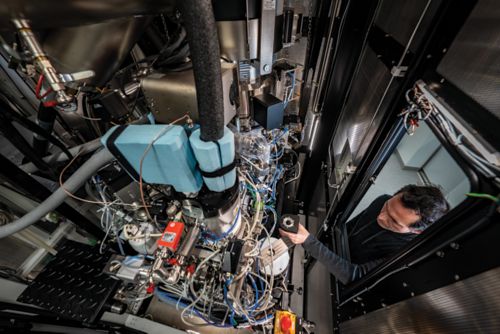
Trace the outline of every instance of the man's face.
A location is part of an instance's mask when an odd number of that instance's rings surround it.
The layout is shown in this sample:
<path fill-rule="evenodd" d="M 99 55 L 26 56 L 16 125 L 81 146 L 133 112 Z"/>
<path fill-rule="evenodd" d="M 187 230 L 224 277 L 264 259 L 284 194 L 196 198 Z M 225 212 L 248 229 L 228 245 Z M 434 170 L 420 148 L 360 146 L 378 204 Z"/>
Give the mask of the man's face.
<path fill-rule="evenodd" d="M 407 233 L 411 232 L 416 233 L 420 233 L 410 227 L 410 226 L 420 220 L 420 216 L 414 210 L 410 209 L 404 207 L 401 198 L 402 194 L 397 194 L 387 201 L 385 203 L 382 209 L 377 218 L 377 223 L 383 228 L 394 232 L 401 233 Z"/>

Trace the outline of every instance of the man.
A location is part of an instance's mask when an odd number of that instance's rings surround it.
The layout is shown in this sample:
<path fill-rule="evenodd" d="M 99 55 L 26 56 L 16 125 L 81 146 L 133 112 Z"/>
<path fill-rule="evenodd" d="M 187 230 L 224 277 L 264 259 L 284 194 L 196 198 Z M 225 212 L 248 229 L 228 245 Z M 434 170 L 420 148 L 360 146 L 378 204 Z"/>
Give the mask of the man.
<path fill-rule="evenodd" d="M 445 214 L 450 208 L 442 193 L 437 187 L 427 186 L 407 185 L 401 189 L 393 196 L 383 195 L 374 200 L 364 211 L 347 223 L 347 229 L 351 259 L 351 262 L 340 257 L 322 244 L 300 224 L 297 234 L 290 233 L 280 230 L 280 234 L 289 239 L 295 244 L 303 244 L 304 249 L 320 262 L 324 264 L 333 275 L 344 284 L 351 282 L 361 277 L 373 268 L 381 263 L 389 256 L 401 248 L 426 228 Z"/>

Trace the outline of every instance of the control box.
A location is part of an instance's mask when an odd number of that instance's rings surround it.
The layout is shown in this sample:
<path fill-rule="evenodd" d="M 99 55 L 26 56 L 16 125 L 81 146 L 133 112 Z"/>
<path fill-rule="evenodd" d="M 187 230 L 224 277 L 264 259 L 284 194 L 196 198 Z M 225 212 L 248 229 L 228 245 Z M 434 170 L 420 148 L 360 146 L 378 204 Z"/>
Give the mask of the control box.
<path fill-rule="evenodd" d="M 168 223 L 161 237 L 158 241 L 158 246 L 166 247 L 175 252 L 177 248 L 181 239 L 184 228 L 184 223 L 180 222 L 175 222 L 173 221 Z"/>

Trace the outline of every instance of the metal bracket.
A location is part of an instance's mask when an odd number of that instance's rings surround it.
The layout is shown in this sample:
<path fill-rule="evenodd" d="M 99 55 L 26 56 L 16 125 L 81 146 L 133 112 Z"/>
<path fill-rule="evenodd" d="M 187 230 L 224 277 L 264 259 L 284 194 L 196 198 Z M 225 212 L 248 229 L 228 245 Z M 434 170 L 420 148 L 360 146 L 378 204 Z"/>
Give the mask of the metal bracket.
<path fill-rule="evenodd" d="M 406 66 L 393 66 L 391 69 L 391 75 L 394 77 L 403 77 L 405 76 L 408 69 L 408 67 Z"/>
<path fill-rule="evenodd" d="M 63 83 L 69 83 L 82 81 L 91 78 L 95 76 L 95 72 L 91 70 L 83 70 L 85 71 L 74 72 L 76 73 L 59 74 L 59 77 Z"/>

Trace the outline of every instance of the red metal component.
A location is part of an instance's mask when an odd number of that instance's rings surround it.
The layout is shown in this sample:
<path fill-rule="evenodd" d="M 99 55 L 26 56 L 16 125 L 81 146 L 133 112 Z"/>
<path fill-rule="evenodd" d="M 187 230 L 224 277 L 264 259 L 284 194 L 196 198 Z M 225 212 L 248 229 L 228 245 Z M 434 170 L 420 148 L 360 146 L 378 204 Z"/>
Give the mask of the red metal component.
<path fill-rule="evenodd" d="M 175 222 L 173 221 L 168 223 L 161 237 L 158 241 L 158 246 L 166 247 L 173 251 L 177 249 L 179 243 L 184 229 L 184 223 L 180 222 Z"/>
<path fill-rule="evenodd" d="M 195 272 L 196 267 L 195 264 L 191 264 L 186 268 L 186 272 L 191 275 Z"/>
<path fill-rule="evenodd" d="M 172 265 L 177 265 L 178 263 L 177 259 L 175 258 L 170 258 L 166 260 L 167 264 Z"/>

